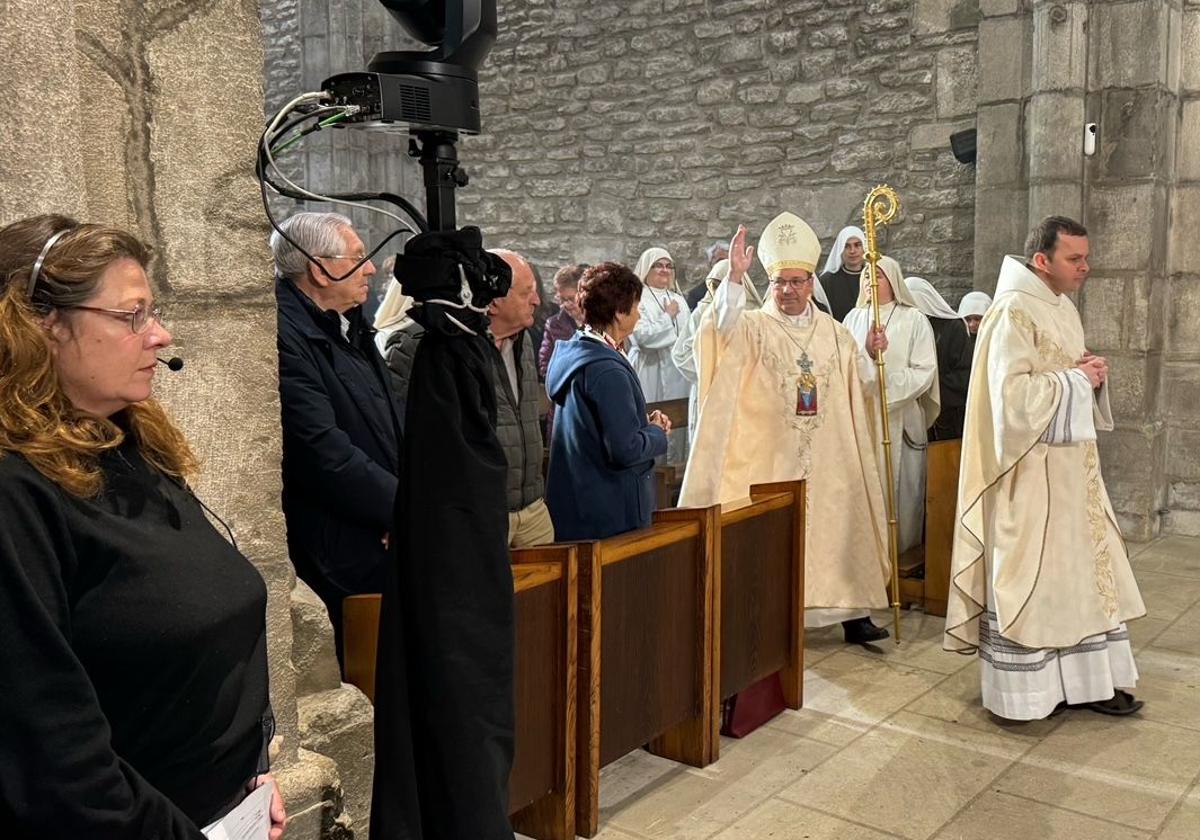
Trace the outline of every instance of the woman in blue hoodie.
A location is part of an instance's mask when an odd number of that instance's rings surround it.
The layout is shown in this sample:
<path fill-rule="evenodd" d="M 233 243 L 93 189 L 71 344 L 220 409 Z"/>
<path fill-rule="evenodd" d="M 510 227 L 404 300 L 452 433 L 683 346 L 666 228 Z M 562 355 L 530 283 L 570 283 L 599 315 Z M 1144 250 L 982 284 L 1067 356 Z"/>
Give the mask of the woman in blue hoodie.
<path fill-rule="evenodd" d="M 639 379 L 623 353 L 622 345 L 637 323 L 642 284 L 630 268 L 609 261 L 589 268 L 579 282 L 579 300 L 585 325 L 570 340 L 559 343 L 547 369 L 546 390 L 556 406 L 546 494 L 558 541 L 598 539 L 649 526 L 655 505 L 653 474 L 655 457 L 666 453 L 670 421 L 658 411 L 648 416 Z"/>

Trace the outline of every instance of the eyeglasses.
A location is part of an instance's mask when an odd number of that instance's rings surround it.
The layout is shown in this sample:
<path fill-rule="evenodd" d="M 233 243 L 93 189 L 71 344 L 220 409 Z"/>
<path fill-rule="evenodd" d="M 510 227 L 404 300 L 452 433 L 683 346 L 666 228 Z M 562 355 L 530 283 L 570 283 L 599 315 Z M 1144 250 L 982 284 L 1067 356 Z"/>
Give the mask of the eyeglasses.
<path fill-rule="evenodd" d="M 152 320 L 162 326 L 164 314 L 162 309 L 157 306 L 149 307 L 139 304 L 134 309 L 130 310 L 96 307 L 81 305 L 70 306 L 65 308 L 96 312 L 128 320 L 132 333 L 137 334 L 143 334 L 148 328 Z"/>
<path fill-rule="evenodd" d="M 792 289 L 793 290 L 798 290 L 813 283 L 814 278 L 810 275 L 807 279 L 793 279 L 789 280 L 777 279 L 772 280 L 772 283 L 784 290 Z"/>
<path fill-rule="evenodd" d="M 674 270 L 674 265 L 668 262 L 664 264 L 660 262 L 653 264 L 652 268 L 659 270 Z"/>
<path fill-rule="evenodd" d="M 336 254 L 326 255 L 317 255 L 319 259 L 341 259 L 352 260 L 356 262 L 364 262 L 366 259 L 365 251 L 360 253 L 351 255 Z"/>

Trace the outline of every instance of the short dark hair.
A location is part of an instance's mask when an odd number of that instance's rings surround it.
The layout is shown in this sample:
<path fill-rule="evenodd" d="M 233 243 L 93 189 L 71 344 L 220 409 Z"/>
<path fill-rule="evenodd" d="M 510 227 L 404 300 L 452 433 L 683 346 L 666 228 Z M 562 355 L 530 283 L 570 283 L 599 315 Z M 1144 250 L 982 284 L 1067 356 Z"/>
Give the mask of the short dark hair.
<path fill-rule="evenodd" d="M 630 312 L 640 299 L 643 285 L 630 268 L 615 262 L 605 262 L 586 268 L 579 282 L 579 301 L 586 324 L 594 328 L 603 328 L 613 323 L 618 313 Z"/>
<path fill-rule="evenodd" d="M 584 272 L 589 266 L 584 263 L 562 266 L 553 277 L 553 284 L 555 288 L 572 287 L 577 286 Z"/>
<path fill-rule="evenodd" d="M 1025 251 L 1024 255 L 1027 262 L 1032 260 L 1035 254 L 1041 252 L 1048 257 L 1052 256 L 1060 234 L 1065 234 L 1071 236 L 1088 236 L 1088 231 L 1082 224 L 1068 217 L 1062 216 L 1050 216 L 1041 220 L 1030 232 L 1025 244 Z"/>

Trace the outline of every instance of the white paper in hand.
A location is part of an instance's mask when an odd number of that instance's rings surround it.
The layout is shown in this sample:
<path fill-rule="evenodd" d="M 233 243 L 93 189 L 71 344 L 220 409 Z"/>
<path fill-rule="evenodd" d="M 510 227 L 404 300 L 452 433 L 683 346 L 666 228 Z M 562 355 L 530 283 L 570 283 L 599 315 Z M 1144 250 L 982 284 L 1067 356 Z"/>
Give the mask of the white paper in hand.
<path fill-rule="evenodd" d="M 271 825 L 270 806 L 274 789 L 274 782 L 268 782 L 252 792 L 232 811 L 223 818 L 202 829 L 202 833 L 210 840 L 267 840 Z"/>

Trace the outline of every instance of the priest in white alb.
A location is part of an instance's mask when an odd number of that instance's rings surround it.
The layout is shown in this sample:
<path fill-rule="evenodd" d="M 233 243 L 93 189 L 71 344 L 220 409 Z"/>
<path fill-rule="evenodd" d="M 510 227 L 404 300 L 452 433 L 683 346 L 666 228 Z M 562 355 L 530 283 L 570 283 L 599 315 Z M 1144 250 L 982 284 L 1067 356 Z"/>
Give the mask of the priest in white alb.
<path fill-rule="evenodd" d="M 1000 717 L 1024 721 L 1044 718 L 1065 705 L 1080 706 L 1105 714 L 1126 715 L 1142 707 L 1129 692 L 1138 677 L 1125 622 L 1146 613 L 1101 474 L 1096 432 L 1111 430 L 1107 361 L 1087 351 L 1080 316 L 1068 295 L 1079 290 L 1088 276 L 1087 230 L 1066 217 L 1048 217 L 1031 232 L 1024 257 L 1004 257 L 994 301 L 980 328 L 966 413 L 945 645 L 948 650 L 980 653 L 983 706 Z"/>
<path fill-rule="evenodd" d="M 940 403 L 935 336 L 928 320 L 920 311 L 904 280 L 899 264 L 892 257 L 882 256 L 877 263 L 881 325 L 886 333 L 888 346 L 884 356 L 893 478 L 897 511 L 899 552 L 903 552 L 922 542 L 924 525 L 927 432 L 939 415 Z M 844 324 L 865 349 L 873 318 L 870 296 L 869 269 L 863 269 L 858 305 L 846 316 Z M 870 382 L 878 382 L 872 372 Z M 879 451 L 882 472 L 882 446 Z"/>
<path fill-rule="evenodd" d="M 771 283 L 762 309 L 746 312 L 744 283 L 756 249 L 746 246 L 746 229 L 740 226 L 730 246 L 730 271 L 698 325 L 694 346 L 700 409 L 695 437 L 680 496 L 681 506 L 705 506 L 748 498 L 752 484 L 805 480 L 807 500 L 805 547 L 805 624 L 813 628 L 842 622 L 847 642 L 859 643 L 887 638 L 888 632 L 870 622 L 869 609 L 887 607 L 886 588 L 890 573 L 883 494 L 876 453 L 874 401 L 862 378 L 871 366 L 847 330 L 811 303 L 815 270 L 821 244 L 807 223 L 791 213 L 782 213 L 767 226 L 759 243 L 759 258 Z M 883 333 L 872 333 L 872 347 L 887 347 Z"/>

